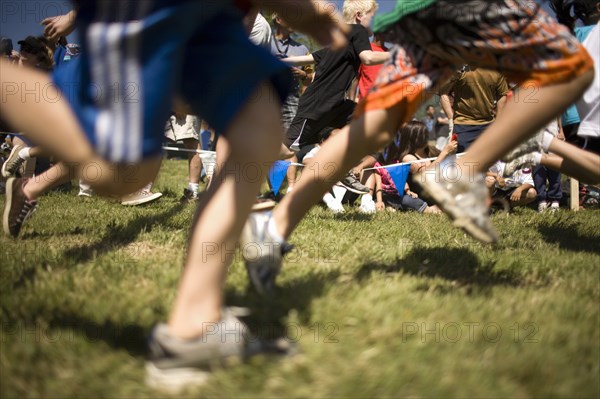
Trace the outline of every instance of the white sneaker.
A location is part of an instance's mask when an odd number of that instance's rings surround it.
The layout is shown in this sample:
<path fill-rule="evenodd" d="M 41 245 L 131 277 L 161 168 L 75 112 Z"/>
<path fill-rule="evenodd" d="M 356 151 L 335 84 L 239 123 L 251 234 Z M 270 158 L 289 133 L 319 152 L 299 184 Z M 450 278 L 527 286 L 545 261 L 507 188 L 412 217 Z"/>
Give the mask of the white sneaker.
<path fill-rule="evenodd" d="M 540 164 L 542 156 L 542 152 L 532 152 L 517 158 L 506 164 L 503 173 L 503 177 L 512 177 L 516 171 L 532 165 L 536 165 Z"/>
<path fill-rule="evenodd" d="M 323 200 L 329 209 L 334 213 L 344 213 L 345 211 L 340 201 L 339 201 L 329 193 L 326 193 L 323 198 Z"/>
<path fill-rule="evenodd" d="M 363 195 L 361 198 L 361 203 L 359 208 L 359 212 L 367 214 L 372 214 L 376 213 L 376 205 L 371 196 L 369 195 Z"/>
<path fill-rule="evenodd" d="M 549 209 L 550 212 L 555 212 L 559 210 L 560 210 L 560 206 L 559 202 L 555 201 L 553 201 L 550 206 Z"/>
<path fill-rule="evenodd" d="M 538 204 L 538 212 L 541 213 L 545 212 L 547 210 L 548 206 L 547 202 L 543 201 L 540 201 Z"/>
<path fill-rule="evenodd" d="M 510 162 L 529 153 L 538 152 L 538 153 L 543 151 L 543 146 L 542 146 L 544 135 L 543 130 L 511 151 L 502 158 L 502 162 Z"/>
<path fill-rule="evenodd" d="M 121 204 L 127 206 L 135 206 L 145 204 L 156 200 L 164 195 L 160 192 L 156 193 L 153 193 L 149 191 L 145 190 L 140 190 L 140 191 L 133 193 L 121 198 Z"/>
<path fill-rule="evenodd" d="M 92 189 L 91 188 L 89 189 L 80 188 L 80 190 L 78 194 L 78 196 L 83 197 L 92 197 L 93 195 L 94 194 Z"/>

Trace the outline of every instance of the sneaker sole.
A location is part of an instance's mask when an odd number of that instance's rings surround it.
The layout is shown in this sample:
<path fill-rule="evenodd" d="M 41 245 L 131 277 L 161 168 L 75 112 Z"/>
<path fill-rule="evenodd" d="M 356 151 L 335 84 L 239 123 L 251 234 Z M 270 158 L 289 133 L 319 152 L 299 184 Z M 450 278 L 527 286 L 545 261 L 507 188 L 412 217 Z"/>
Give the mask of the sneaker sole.
<path fill-rule="evenodd" d="M 450 218 L 453 222 L 453 226 L 460 228 L 468 234 L 477 240 L 484 243 L 494 243 L 498 240 L 497 236 L 492 235 L 478 227 L 461 209 L 454 204 L 455 202 L 453 197 L 447 194 L 446 190 L 440 189 L 430 189 L 428 185 L 422 184 L 420 182 L 422 174 L 415 175 L 415 182 L 422 188 L 424 193 L 432 198 L 436 203 Z"/>
<path fill-rule="evenodd" d="M 163 193 L 155 193 L 151 195 L 142 199 L 139 199 L 127 201 L 123 201 L 122 200 L 121 205 L 128 206 L 133 206 L 145 204 L 156 200 L 162 197 Z"/>
<path fill-rule="evenodd" d="M 147 362 L 145 367 L 146 371 L 146 384 L 154 389 L 173 394 L 177 394 L 187 389 L 205 385 L 211 374 L 210 372 L 192 368 L 184 368 L 163 370 L 158 368 L 151 362 Z"/>
<path fill-rule="evenodd" d="M 14 185 L 16 178 L 12 177 L 7 180 L 6 185 L 6 189 L 5 194 L 6 196 L 5 201 L 6 201 L 4 209 L 3 218 L 3 230 L 6 235 L 13 237 L 10 232 L 9 225 L 9 217 L 11 209 L 12 201 L 12 196 L 14 188 Z"/>
<path fill-rule="evenodd" d="M 4 178 L 17 177 L 19 177 L 16 172 L 13 176 L 13 174 L 10 174 L 7 170 L 7 166 L 9 162 L 13 157 L 14 154 L 14 156 L 18 156 L 18 151 L 21 151 L 19 150 L 26 147 L 20 146 L 14 146 L 9 155 L 6 159 L 0 171 L 0 172 Z"/>
<path fill-rule="evenodd" d="M 368 191 L 360 191 L 340 183 L 338 183 L 334 186 L 342 187 L 351 192 L 357 194 L 367 194 L 370 192 Z"/>

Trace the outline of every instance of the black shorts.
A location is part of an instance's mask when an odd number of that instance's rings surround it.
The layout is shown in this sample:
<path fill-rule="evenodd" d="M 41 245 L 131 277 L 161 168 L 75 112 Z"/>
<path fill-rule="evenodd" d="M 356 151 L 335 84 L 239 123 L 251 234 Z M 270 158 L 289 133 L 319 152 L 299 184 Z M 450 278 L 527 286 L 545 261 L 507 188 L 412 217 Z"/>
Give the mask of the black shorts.
<path fill-rule="evenodd" d="M 314 144 L 319 144 L 323 138 L 322 134 L 331 128 L 339 129 L 349 123 L 356 105 L 353 101 L 347 100 L 337 107 L 333 109 L 317 120 L 314 120 L 296 116 L 292 122 L 286 134 L 285 145 L 294 151 L 299 151 L 299 149 L 307 145 Z"/>

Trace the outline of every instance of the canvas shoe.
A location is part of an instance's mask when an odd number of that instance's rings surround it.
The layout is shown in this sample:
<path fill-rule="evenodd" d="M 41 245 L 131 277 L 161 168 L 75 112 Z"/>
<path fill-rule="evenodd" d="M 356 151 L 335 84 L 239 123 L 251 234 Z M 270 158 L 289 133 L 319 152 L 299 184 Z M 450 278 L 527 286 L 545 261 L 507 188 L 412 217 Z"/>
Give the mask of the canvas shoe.
<path fill-rule="evenodd" d="M 239 318 L 235 316 L 235 312 L 225 309 L 219 322 L 215 323 L 206 323 L 202 336 L 196 339 L 184 340 L 172 336 L 167 325 L 159 324 L 152 331 L 148 341 L 149 349 L 149 357 L 146 363 L 146 383 L 155 389 L 175 394 L 189 388 L 201 386 L 207 382 L 213 370 L 224 366 L 238 364 L 257 354 L 273 354 L 282 355 L 291 354 L 293 349 L 290 344 L 283 340 L 273 341 L 260 340 L 252 335 L 247 327 Z"/>
<path fill-rule="evenodd" d="M 16 178 L 13 177 L 8 179 L 6 183 L 6 194 L 4 211 L 3 216 L 3 229 L 5 234 L 15 238 L 17 238 L 25 221 L 33 214 L 37 206 L 37 201 L 27 199 L 23 191 L 23 187 L 27 183 L 28 179 Z"/>
<path fill-rule="evenodd" d="M 359 211 L 362 213 L 368 214 L 372 214 L 376 213 L 376 205 L 370 194 L 368 195 L 363 195 L 361 198 L 361 203 L 359 207 Z"/>
<path fill-rule="evenodd" d="M 541 213 L 545 212 L 548 208 L 548 203 L 545 201 L 541 201 L 538 203 L 538 207 L 537 209 L 539 213 Z"/>
<path fill-rule="evenodd" d="M 358 194 L 369 194 L 369 188 L 360 183 L 352 173 L 348 173 L 341 181 L 336 184 L 337 186 L 341 186 L 345 188 L 349 191 Z"/>
<path fill-rule="evenodd" d="M 323 201 L 326 205 L 332 212 L 336 214 L 341 213 L 345 213 L 345 210 L 341 202 L 334 197 L 331 193 L 327 193 L 322 197 Z"/>
<path fill-rule="evenodd" d="M 429 169 L 414 175 L 414 180 L 423 190 L 425 194 L 432 198 L 443 211 L 452 219 L 455 226 L 460 228 L 477 240 L 486 243 L 495 243 L 499 238 L 490 220 L 487 203 L 489 193 L 484 183 L 484 178 L 482 174 L 477 174 L 469 179 L 463 177 L 454 181 L 447 181 L 441 177 L 435 169 Z"/>
<path fill-rule="evenodd" d="M 518 170 L 520 170 L 533 165 L 537 165 L 541 162 L 542 154 L 539 152 L 532 152 L 512 160 L 511 162 L 505 164 L 503 172 L 503 177 L 512 177 L 514 173 Z"/>
<path fill-rule="evenodd" d="M 536 152 L 541 153 L 543 150 L 543 142 L 545 131 L 543 130 L 526 141 L 524 142 L 504 156 L 501 160 L 507 163 L 512 161 L 527 154 Z"/>
<path fill-rule="evenodd" d="M 279 243 L 269 232 L 268 226 L 271 218 L 271 212 L 256 212 L 250 214 L 241 234 L 240 241 L 240 247 L 250 281 L 260 295 L 265 295 L 271 293 L 275 287 L 275 280 L 281 269 L 284 255 L 294 247 L 287 242 Z"/>
<path fill-rule="evenodd" d="M 553 201 L 548 209 L 549 209 L 550 212 L 555 212 L 560 210 L 560 205 L 558 201 Z"/>
<path fill-rule="evenodd" d="M 128 195 L 121 198 L 121 204 L 127 206 L 135 206 L 145 204 L 156 200 L 164 195 L 160 192 L 154 193 L 146 189 L 141 190 L 136 192 Z"/>
<path fill-rule="evenodd" d="M 12 149 L 8 157 L 2 166 L 1 171 L 2 176 L 6 178 L 13 177 L 20 177 L 20 169 L 25 160 L 19 156 L 19 152 L 26 146 L 19 145 L 15 145 Z"/>

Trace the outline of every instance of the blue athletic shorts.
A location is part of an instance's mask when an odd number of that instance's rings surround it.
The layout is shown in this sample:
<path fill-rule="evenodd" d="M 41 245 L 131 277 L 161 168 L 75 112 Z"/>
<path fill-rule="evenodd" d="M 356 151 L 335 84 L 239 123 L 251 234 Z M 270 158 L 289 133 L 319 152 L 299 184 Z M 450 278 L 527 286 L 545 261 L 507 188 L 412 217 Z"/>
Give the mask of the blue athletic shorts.
<path fill-rule="evenodd" d="M 82 56 L 57 68 L 54 74 L 54 80 L 70 103 L 84 130 L 100 155 L 113 162 L 133 162 L 160 154 L 164 133 L 164 125 L 172 110 L 174 96 L 178 95 L 191 106 L 193 113 L 199 115 L 218 131 L 226 133 L 228 126 L 246 102 L 256 100 L 250 97 L 261 82 L 270 81 L 279 98 L 273 99 L 282 103 L 288 94 L 293 81 L 289 68 L 272 56 L 269 52 L 250 43 L 242 24 L 243 12 L 234 5 L 234 0 L 205 1 L 187 0 L 147 0 L 125 1 L 79 1 L 78 26 L 82 39 Z"/>

